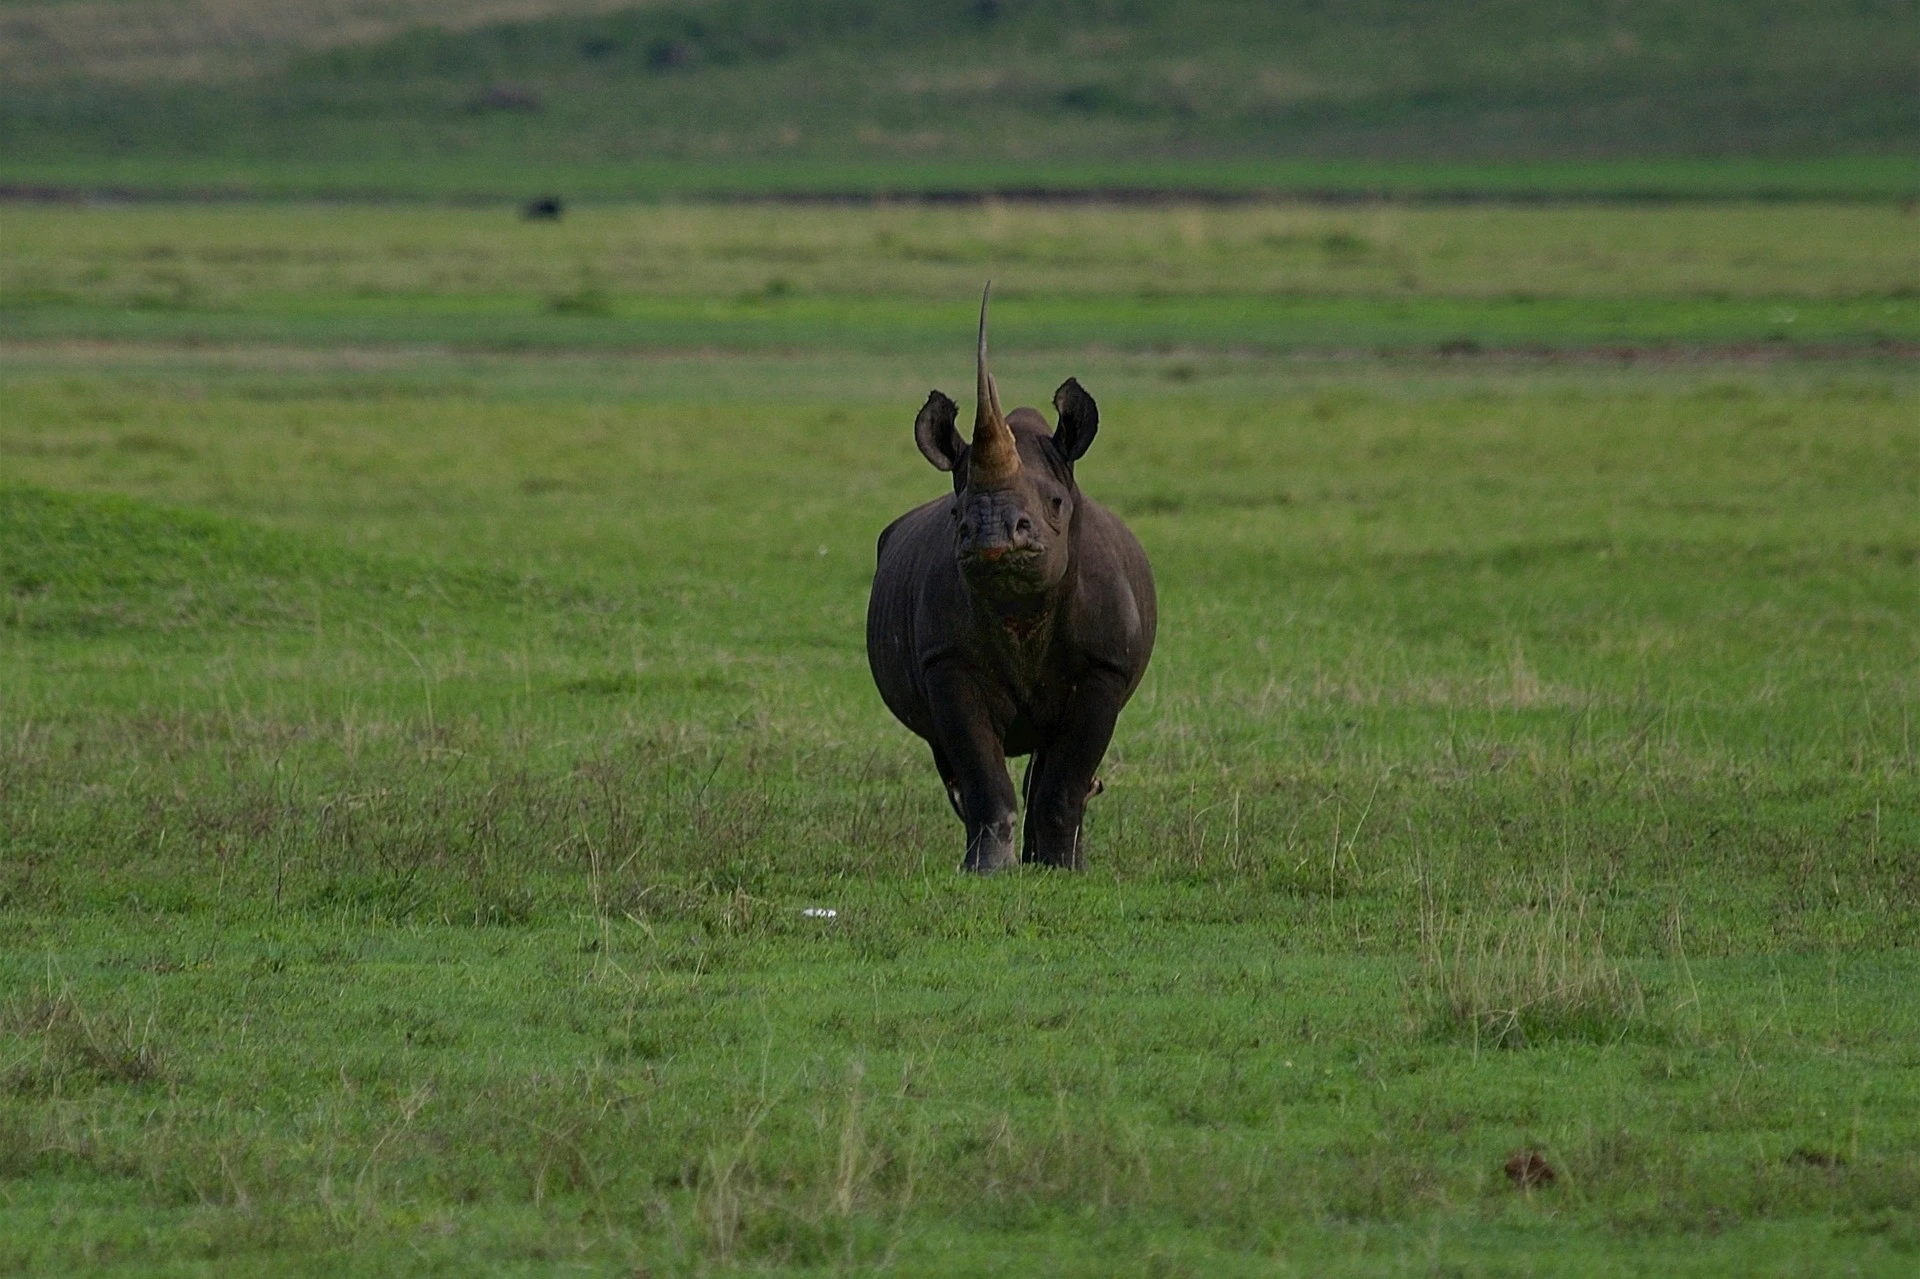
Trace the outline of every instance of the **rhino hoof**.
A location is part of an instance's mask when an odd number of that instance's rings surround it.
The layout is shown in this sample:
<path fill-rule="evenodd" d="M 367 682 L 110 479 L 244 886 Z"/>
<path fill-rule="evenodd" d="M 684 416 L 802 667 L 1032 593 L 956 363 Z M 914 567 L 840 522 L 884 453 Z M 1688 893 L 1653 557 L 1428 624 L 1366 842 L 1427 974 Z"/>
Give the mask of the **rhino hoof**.
<path fill-rule="evenodd" d="M 1010 819 L 1002 829 L 985 831 L 969 846 L 962 865 L 962 870 L 983 874 L 995 872 L 1017 864 L 1019 860 L 1013 844 Z"/>

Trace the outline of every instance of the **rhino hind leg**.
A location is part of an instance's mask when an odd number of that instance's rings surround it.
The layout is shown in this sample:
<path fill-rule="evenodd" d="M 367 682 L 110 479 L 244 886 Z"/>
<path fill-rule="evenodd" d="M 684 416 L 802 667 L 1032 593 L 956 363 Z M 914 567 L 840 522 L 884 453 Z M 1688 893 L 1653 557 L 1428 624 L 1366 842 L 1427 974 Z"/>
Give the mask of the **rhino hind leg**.
<path fill-rule="evenodd" d="M 1085 869 L 1083 818 L 1085 802 L 1096 791 L 1092 783 L 1077 787 L 1064 764 L 1064 751 L 1037 750 L 1029 763 L 1023 797 L 1025 802 L 1025 828 L 1021 856 L 1022 862 L 1074 870 Z"/>
<path fill-rule="evenodd" d="M 1108 745 L 1128 689 L 1117 679 L 1093 679 L 1068 711 L 1062 733 L 1033 754 L 1026 786 L 1026 816 L 1022 860 L 1068 869 L 1084 869 L 1086 850 L 1082 827 L 1086 803 L 1105 788 L 1096 773 Z"/>
<path fill-rule="evenodd" d="M 1049 865 L 1066 869 L 1085 869 L 1083 818 L 1074 824 L 1071 835 L 1063 839 L 1057 836 L 1048 840 L 1045 821 L 1036 822 L 1034 815 L 1035 792 L 1034 784 L 1043 752 L 1035 751 L 1028 759 L 1021 784 L 1021 797 L 1027 820 L 1021 856 L 1022 863 Z M 1104 784 L 1099 777 L 1093 777 L 1088 784 L 1081 806 L 1104 791 Z"/>
<path fill-rule="evenodd" d="M 1021 801 L 1024 807 L 1032 804 L 1032 785 L 1034 774 L 1034 756 L 1029 756 L 1027 765 L 1024 771 L 1021 789 Z M 1104 792 L 1104 782 L 1097 776 L 1090 781 L 1085 798 L 1088 801 Z"/>

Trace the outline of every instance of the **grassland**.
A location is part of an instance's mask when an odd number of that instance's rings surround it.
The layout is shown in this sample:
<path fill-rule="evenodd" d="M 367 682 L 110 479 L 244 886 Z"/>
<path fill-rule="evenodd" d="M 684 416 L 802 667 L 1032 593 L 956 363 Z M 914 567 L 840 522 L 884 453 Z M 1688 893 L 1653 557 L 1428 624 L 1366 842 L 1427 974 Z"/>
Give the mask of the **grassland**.
<path fill-rule="evenodd" d="M 1054 0 L 819 0 L 679 0 L 619 7 L 596 0 L 460 0 L 452 5 L 274 4 L 261 0 L 52 1 L 6 7 L 0 25 L 0 183 L 154 192 L 523 198 L 546 186 L 572 196 L 1110 188 L 1435 193 L 1896 197 L 1920 194 L 1920 17 L 1911 0 L 1866 0 L 1840 7 L 1797 0 L 1449 4 L 1426 0 L 1350 4 Z"/>
<path fill-rule="evenodd" d="M 1914 734 L 1920 373 L 1873 325 L 1911 323 L 1912 242 L 1893 210 L 1256 210 L 783 210 L 664 207 L 532 227 L 440 210 L 9 210 L 0 525 L 0 1263 L 29 1273 L 766 1272 L 1907 1274 L 1920 1254 L 1920 766 Z M 965 384 L 969 298 L 989 270 L 1009 292 L 998 361 L 1011 399 L 1034 403 L 1071 371 L 1102 399 L 1104 431 L 1080 478 L 1141 533 L 1162 582 L 1163 648 L 1114 745 L 1086 875 L 957 876 L 960 837 L 922 754 L 869 689 L 859 627 L 877 527 L 941 487 L 909 442 L 926 386 Z M 1534 354 L 1432 355 L 1459 332 L 1439 307 L 1523 292 L 1570 314 L 1864 298 L 1895 316 L 1747 348 L 1635 329 L 1638 359 L 1598 358 L 1565 332 Z M 1410 308 L 1392 356 L 1338 327 L 1295 341 L 1177 320 L 1290 286 L 1362 318 Z M 805 303 L 833 322 L 748 334 L 685 317 Z M 1529 1148 L 1556 1169 L 1554 1185 L 1516 1189 L 1501 1168 Z M 1186 304 L 1101 331 L 1152 287 Z M 515 314 L 521 345 L 465 318 L 485 304 Z"/>
<path fill-rule="evenodd" d="M 1691 206 L 1634 209 L 1259 205 L 1254 207 L 1068 208 L 1007 204 L 951 209 L 899 204 L 857 213 L 837 208 L 677 205 L 586 208 L 557 225 L 523 224 L 501 210 L 329 206 L 10 208 L 0 280 L 0 331 L 17 338 L 316 344 L 451 343 L 467 348 L 856 350 L 947 357 L 969 323 L 952 300 L 999 276 L 999 326 L 1011 349 L 1088 347 L 1230 351 L 1639 348 L 1696 349 L 1742 343 L 1781 350 L 1920 343 L 1920 219 L 1894 206 L 1828 204 Z"/>

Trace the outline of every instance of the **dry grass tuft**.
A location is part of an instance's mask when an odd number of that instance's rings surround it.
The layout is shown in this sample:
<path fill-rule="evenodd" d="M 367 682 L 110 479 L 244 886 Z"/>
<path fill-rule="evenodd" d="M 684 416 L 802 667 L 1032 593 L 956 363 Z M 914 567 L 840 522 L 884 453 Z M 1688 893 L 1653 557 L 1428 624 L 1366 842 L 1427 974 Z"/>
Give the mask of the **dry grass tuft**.
<path fill-rule="evenodd" d="M 164 1079 L 164 1061 L 154 1037 L 151 1018 L 143 1023 L 131 1012 L 90 1012 L 82 1006 L 69 985 L 48 988 L 0 1008 L 0 1044 L 8 1049 L 0 1066 L 0 1090 L 17 1095 L 50 1096 L 65 1095 L 95 1084 L 141 1085 Z"/>
<path fill-rule="evenodd" d="M 1429 897 L 1423 913 L 1419 968 L 1413 997 L 1428 1027 L 1441 1036 L 1471 1038 L 1476 1047 L 1521 1048 L 1546 1040 L 1569 1038 L 1605 1042 L 1620 1038 L 1646 1019 L 1645 995 L 1638 981 L 1607 953 L 1603 940 L 1604 922 L 1567 874 L 1543 883 L 1524 905 L 1512 909 L 1450 912 Z"/>

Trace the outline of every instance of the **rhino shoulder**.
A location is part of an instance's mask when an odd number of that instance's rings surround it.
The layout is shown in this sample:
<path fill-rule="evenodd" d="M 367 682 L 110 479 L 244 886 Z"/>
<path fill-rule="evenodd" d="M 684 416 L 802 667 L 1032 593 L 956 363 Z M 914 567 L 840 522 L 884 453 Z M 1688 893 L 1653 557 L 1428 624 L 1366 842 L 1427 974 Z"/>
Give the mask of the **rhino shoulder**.
<path fill-rule="evenodd" d="M 1120 520 L 1105 509 L 1089 503 L 1083 512 L 1080 547 L 1082 560 L 1078 575 L 1075 608 L 1076 639 L 1092 659 L 1135 676 L 1143 672 L 1153 644 L 1157 625 L 1157 605 L 1151 573 L 1143 548 Z"/>
<path fill-rule="evenodd" d="M 876 546 L 876 559 L 883 559 L 890 544 L 899 538 L 915 541 L 925 537 L 930 529 L 939 528 L 952 501 L 951 497 L 943 497 L 924 504 L 901 515 L 886 526 L 879 535 Z"/>

